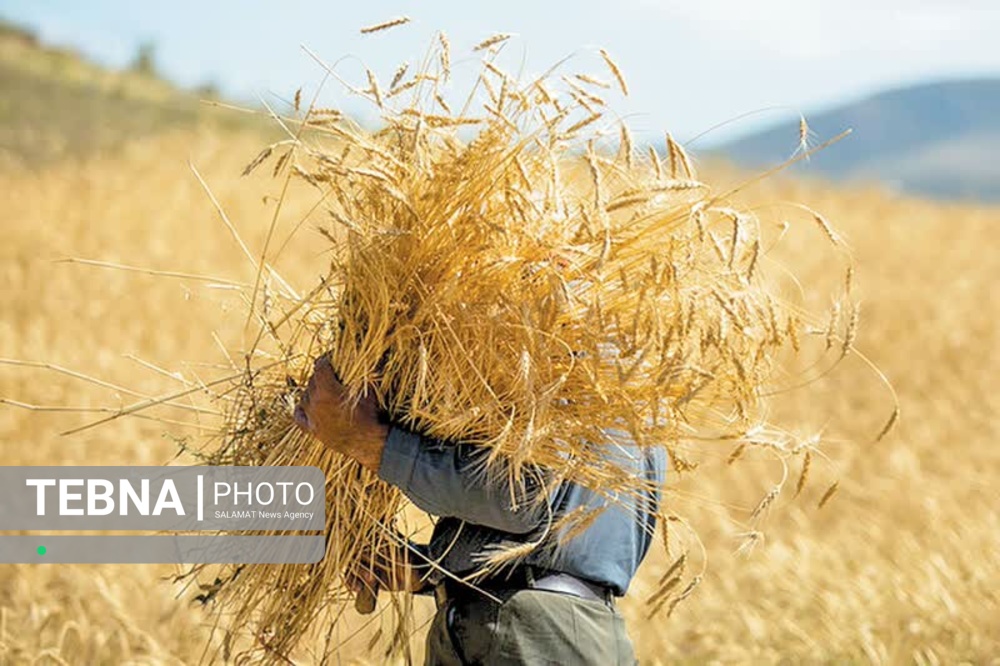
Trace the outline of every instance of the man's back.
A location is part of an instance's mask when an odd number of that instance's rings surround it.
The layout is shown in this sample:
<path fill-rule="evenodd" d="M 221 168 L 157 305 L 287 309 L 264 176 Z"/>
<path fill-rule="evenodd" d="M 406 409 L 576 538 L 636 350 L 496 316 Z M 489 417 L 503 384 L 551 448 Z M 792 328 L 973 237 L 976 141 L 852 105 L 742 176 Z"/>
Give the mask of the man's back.
<path fill-rule="evenodd" d="M 427 639 L 427 664 L 506 663 L 618 664 L 634 662 L 634 654 L 621 617 L 614 606 L 614 597 L 624 594 L 651 542 L 660 488 L 666 472 L 666 454 L 658 449 L 643 450 L 625 441 L 624 433 L 608 431 L 609 441 L 596 446 L 591 464 L 606 465 L 607 470 L 634 488 L 636 479 L 642 479 L 645 492 L 606 497 L 565 480 L 544 497 L 538 493 L 553 486 L 550 472 L 527 465 L 513 484 L 508 474 L 487 473 L 484 449 L 456 443 L 443 443 L 382 422 L 374 398 L 361 399 L 351 408 L 346 391 L 327 360 L 320 357 L 294 415 L 297 422 L 326 445 L 352 458 L 403 492 L 415 505 L 440 519 L 423 556 L 403 558 L 402 576 L 393 569 L 363 585 L 415 592 L 422 586 L 433 589 L 438 610 Z M 490 555 L 518 546 L 531 546 L 527 555 L 496 572 L 483 565 Z M 559 522 L 562 518 L 584 514 L 591 509 L 601 509 L 581 533 L 575 535 L 572 521 Z"/>
<path fill-rule="evenodd" d="M 459 655 L 458 663 L 473 663 L 486 658 L 490 662 L 536 663 L 538 659 L 568 663 L 629 663 L 634 659 L 621 617 L 614 608 L 613 597 L 624 595 L 650 544 L 655 526 L 654 517 L 666 468 L 666 454 L 660 449 L 642 449 L 628 444 L 606 448 L 605 460 L 628 475 L 648 479 L 649 491 L 643 496 L 621 495 L 609 497 L 565 481 L 544 501 L 537 501 L 541 480 L 527 476 L 513 494 L 508 481 L 495 482 L 482 470 L 482 451 L 469 446 L 447 444 L 393 427 L 383 449 L 380 477 L 401 489 L 419 507 L 439 518 L 424 554 L 435 566 L 427 577 L 435 588 L 440 610 L 428 639 L 428 663 L 449 663 L 448 655 Z M 479 572 L 486 556 L 527 543 L 540 543 L 526 556 L 486 577 Z M 551 528 L 571 512 L 589 523 L 580 531 L 570 522 L 560 531 Z"/>

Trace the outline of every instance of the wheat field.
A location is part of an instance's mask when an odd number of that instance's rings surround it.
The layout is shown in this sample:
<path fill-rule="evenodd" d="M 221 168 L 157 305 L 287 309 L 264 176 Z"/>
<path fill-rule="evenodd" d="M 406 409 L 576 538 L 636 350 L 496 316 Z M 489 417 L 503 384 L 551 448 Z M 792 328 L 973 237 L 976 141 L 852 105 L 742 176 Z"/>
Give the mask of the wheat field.
<path fill-rule="evenodd" d="M 622 607 L 642 663 L 1000 663 L 1000 514 L 992 479 L 1000 465 L 1000 452 L 990 444 L 998 423 L 997 298 L 992 290 L 1000 265 L 990 240 L 1000 225 L 1000 209 L 904 199 L 874 188 L 842 187 L 778 176 L 745 192 L 742 203 L 755 207 L 788 200 L 806 202 L 835 223 L 852 249 L 863 313 L 857 347 L 885 372 L 900 396 L 902 418 L 886 440 L 870 445 L 893 405 L 868 367 L 852 356 L 825 380 L 786 396 L 781 417 L 821 437 L 832 462 L 816 466 L 801 496 L 772 508 L 765 536 L 750 554 L 738 555 L 740 526 L 772 481 L 763 462 L 758 484 L 751 458 L 738 476 L 728 471 L 726 450 L 697 484 L 678 493 L 709 551 L 709 570 L 702 584 L 670 617 L 647 618 L 644 602 L 656 583 L 641 571 Z M 242 320 L 227 281 L 246 279 L 245 261 L 190 168 L 194 163 L 251 249 L 261 248 L 281 185 L 260 173 L 241 179 L 241 170 L 263 145 L 260 135 L 181 131 L 134 141 L 116 153 L 53 164 L 34 172 L 10 169 L 0 172 L 0 358 L 45 362 L 49 367 L 0 364 L 0 398 L 38 406 L 108 407 L 136 398 L 59 372 L 66 367 L 145 395 L 157 395 L 176 386 L 168 372 L 209 373 L 221 357 L 213 336 L 238 341 Z M 0 664 L 197 663 L 210 637 L 210 617 L 188 591 L 170 583 L 173 567 L 6 565 L 0 569 Z M 178 447 L 163 423 L 124 419 L 66 438 L 58 433 L 101 415 L 81 412 L 41 412 L 0 404 L 2 464 L 160 464 L 171 459 Z M 297 284 L 310 284 L 325 270 L 322 236 L 307 229 L 295 235 L 276 262 L 285 277 Z M 774 257 L 808 281 L 832 274 L 826 258 L 800 252 L 822 231 L 794 219 L 783 251 Z M 314 197 L 304 188 L 288 198 L 275 235 L 281 241 L 300 223 L 318 221 Z M 356 635 L 345 626 L 342 662 L 381 661 L 364 650 L 372 625 Z M 59 261 L 69 256 L 175 273 L 170 276 Z M 708 183 L 738 182 L 744 175 L 720 166 L 708 169 Z M 840 490 L 821 510 L 816 504 L 835 479 Z M 419 599 L 418 624 L 431 613 L 431 600 Z M 307 646 L 298 657 L 305 664 L 314 660 Z"/>

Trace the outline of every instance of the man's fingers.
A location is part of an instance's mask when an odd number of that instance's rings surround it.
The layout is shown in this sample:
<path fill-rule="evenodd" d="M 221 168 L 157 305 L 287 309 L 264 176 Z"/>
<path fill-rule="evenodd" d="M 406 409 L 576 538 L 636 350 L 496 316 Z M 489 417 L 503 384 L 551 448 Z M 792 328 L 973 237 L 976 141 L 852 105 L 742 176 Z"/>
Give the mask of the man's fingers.
<path fill-rule="evenodd" d="M 355 610 L 362 615 L 367 615 L 373 613 L 377 605 L 377 599 L 378 589 L 366 589 L 357 592 L 355 599 Z"/>
<path fill-rule="evenodd" d="M 344 584 L 355 596 L 355 609 L 360 614 L 369 614 L 375 610 L 377 603 L 377 597 L 380 586 L 378 579 L 374 572 L 366 570 L 355 570 L 344 575 Z"/>
<path fill-rule="evenodd" d="M 314 361 L 314 371 L 310 376 L 301 395 L 299 402 L 293 413 L 293 419 L 299 426 L 308 431 L 313 431 L 313 425 L 309 417 L 309 408 L 311 400 L 323 388 L 329 386 L 330 379 L 335 377 L 327 356 L 321 356 Z"/>
<path fill-rule="evenodd" d="M 295 408 L 293 415 L 294 421 L 302 428 L 308 431 L 313 431 L 312 425 L 302 403 Z"/>
<path fill-rule="evenodd" d="M 324 387 L 339 387 L 340 383 L 338 380 L 328 357 L 324 355 L 315 360 L 312 381 Z"/>
<path fill-rule="evenodd" d="M 346 573 L 343 577 L 345 587 L 351 592 L 356 594 L 359 590 L 363 588 L 363 583 L 359 577 L 352 573 Z"/>
<path fill-rule="evenodd" d="M 343 580 L 346 587 L 353 592 L 357 592 L 364 589 L 378 588 L 379 584 L 379 576 L 374 572 L 363 568 L 355 567 L 351 570 L 343 575 Z"/>

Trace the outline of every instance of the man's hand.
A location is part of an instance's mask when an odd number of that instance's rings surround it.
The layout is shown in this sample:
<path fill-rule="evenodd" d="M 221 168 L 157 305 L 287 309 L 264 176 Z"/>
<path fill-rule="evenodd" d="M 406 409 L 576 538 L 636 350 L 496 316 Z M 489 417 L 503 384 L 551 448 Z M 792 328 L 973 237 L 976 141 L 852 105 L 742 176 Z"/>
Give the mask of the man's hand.
<path fill-rule="evenodd" d="M 363 397 L 355 408 L 350 405 L 347 390 L 337 378 L 327 356 L 315 360 L 313 374 L 294 413 L 294 419 L 298 425 L 312 434 L 321 442 L 335 451 L 353 458 L 374 473 L 378 472 L 385 441 L 388 434 L 388 426 L 378 420 L 378 406 L 374 396 Z"/>
<path fill-rule="evenodd" d="M 390 591 L 418 592 L 424 585 L 424 581 L 419 570 L 410 564 L 411 553 L 405 546 L 392 546 L 389 553 L 383 553 L 374 556 L 370 554 L 362 557 L 344 576 L 344 582 L 348 589 L 355 593 L 355 609 L 362 614 L 368 614 L 374 611 L 378 593 L 382 589 Z"/>

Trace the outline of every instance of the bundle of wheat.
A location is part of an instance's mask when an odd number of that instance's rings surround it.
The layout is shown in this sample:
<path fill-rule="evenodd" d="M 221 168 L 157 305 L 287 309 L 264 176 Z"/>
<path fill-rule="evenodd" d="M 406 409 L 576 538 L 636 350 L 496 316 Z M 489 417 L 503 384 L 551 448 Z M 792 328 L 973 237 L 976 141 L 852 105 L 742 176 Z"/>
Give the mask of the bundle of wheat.
<path fill-rule="evenodd" d="M 667 134 L 665 154 L 637 151 L 627 126 L 608 117 L 605 95 L 628 92 L 621 70 L 601 51 L 606 76 L 549 74 L 521 82 L 499 68 L 496 57 L 508 38 L 498 34 L 476 47 L 482 68 L 461 105 L 452 103 L 449 41 L 441 34 L 423 68 L 412 75 L 402 66 L 385 88 L 369 70 L 366 89 L 351 89 L 381 109 L 382 129 L 366 132 L 334 110 L 310 107 L 283 121 L 291 138 L 266 148 L 247 168 L 249 172 L 278 154 L 274 173 L 303 180 L 321 191 L 329 211 L 330 271 L 305 297 L 280 284 L 274 294 L 264 265 L 247 299 L 274 351 L 261 366 L 249 368 L 225 397 L 228 420 L 209 459 L 214 463 L 319 465 L 328 478 L 327 557 L 317 565 L 245 566 L 219 576 L 218 596 L 234 614 L 231 626 L 256 626 L 256 638 L 269 655 L 287 655 L 315 619 L 348 611 L 344 572 L 382 556 L 402 538 L 395 523 L 407 503 L 402 495 L 355 464 L 324 449 L 293 425 L 292 410 L 313 358 L 326 353 L 353 397 L 373 393 L 395 422 L 445 441 L 474 443 L 489 451 L 487 468 L 515 473 L 527 464 L 549 470 L 549 483 L 577 482 L 613 497 L 645 491 L 648 481 L 626 473 L 601 451 L 626 439 L 641 446 L 665 446 L 676 471 L 692 472 L 701 451 L 736 446 L 731 462 L 749 445 L 769 449 L 786 472 L 749 518 L 755 524 L 782 491 L 790 459 L 800 457 L 807 469 L 816 442 L 800 442 L 765 424 L 767 394 L 781 348 L 798 348 L 800 335 L 821 332 L 834 361 L 850 352 L 859 318 L 848 293 L 841 294 L 827 327 L 778 295 L 764 268 L 769 249 L 757 215 L 730 207 L 730 192 L 715 192 L 698 178 L 686 151 Z M 666 573 L 652 603 L 670 609 L 690 593 L 700 576 L 681 586 L 685 554 Z M 555 516 L 552 532 L 572 537 L 593 515 Z M 525 552 L 492 554 L 486 564 L 498 568 Z M 680 519 L 665 501 L 660 511 L 663 530 Z M 840 241 L 821 216 L 812 216 L 833 243 Z M 408 612 L 405 600 L 393 599 L 399 620 Z"/>

